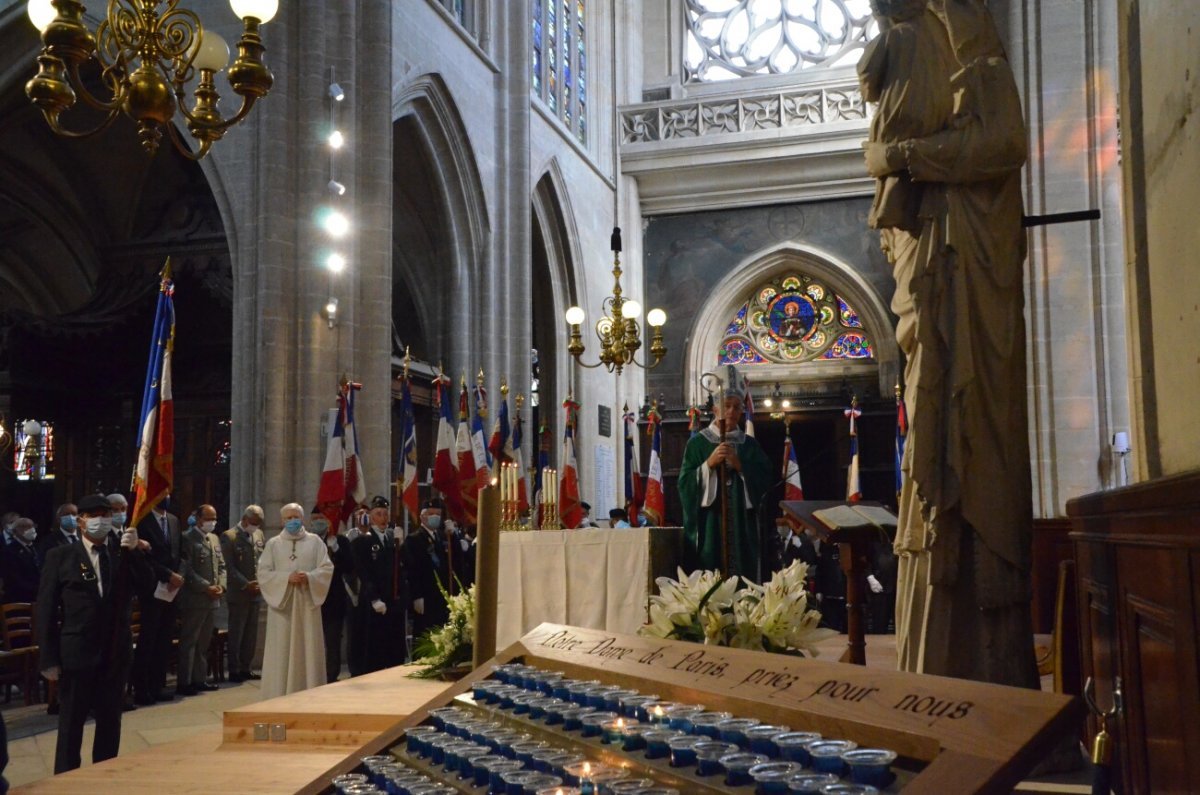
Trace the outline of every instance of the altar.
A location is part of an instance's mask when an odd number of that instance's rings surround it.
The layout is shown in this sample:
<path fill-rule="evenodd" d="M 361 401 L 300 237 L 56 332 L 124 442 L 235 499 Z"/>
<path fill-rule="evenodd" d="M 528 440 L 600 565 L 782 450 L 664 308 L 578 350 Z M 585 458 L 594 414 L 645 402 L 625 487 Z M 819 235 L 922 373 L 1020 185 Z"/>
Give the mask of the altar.
<path fill-rule="evenodd" d="M 508 646 L 544 621 L 632 634 L 647 620 L 648 596 L 652 595 L 656 576 L 675 576 L 682 552 L 682 528 L 625 528 L 552 531 L 518 531 L 500 533 L 497 632 L 497 648 Z"/>

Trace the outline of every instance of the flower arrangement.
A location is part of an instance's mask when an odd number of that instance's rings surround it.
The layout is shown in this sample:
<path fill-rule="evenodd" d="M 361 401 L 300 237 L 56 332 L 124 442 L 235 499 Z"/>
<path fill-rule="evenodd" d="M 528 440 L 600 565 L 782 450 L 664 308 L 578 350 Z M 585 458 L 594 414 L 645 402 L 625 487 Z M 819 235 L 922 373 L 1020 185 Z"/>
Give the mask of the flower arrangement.
<path fill-rule="evenodd" d="M 687 576 L 680 568 L 678 581 L 663 576 L 657 580 L 659 595 L 650 597 L 649 622 L 638 631 L 644 636 L 798 655 L 818 655 L 817 642 L 838 634 L 835 630 L 817 628 L 822 615 L 817 611 L 808 609 L 808 595 L 804 587 L 807 574 L 807 564 L 796 560 L 786 568 L 773 574 L 769 582 L 759 585 L 738 577 L 722 579 L 716 571 L 697 571 Z M 744 587 L 737 587 L 740 579 Z"/>
<path fill-rule="evenodd" d="M 450 596 L 438 582 L 438 586 L 447 602 L 449 618 L 443 626 L 428 631 L 415 642 L 413 663 L 426 667 L 409 675 L 414 678 L 429 679 L 444 678 L 456 669 L 471 665 L 476 621 L 475 604 L 475 584 L 465 590 L 460 587 L 458 594 Z"/>

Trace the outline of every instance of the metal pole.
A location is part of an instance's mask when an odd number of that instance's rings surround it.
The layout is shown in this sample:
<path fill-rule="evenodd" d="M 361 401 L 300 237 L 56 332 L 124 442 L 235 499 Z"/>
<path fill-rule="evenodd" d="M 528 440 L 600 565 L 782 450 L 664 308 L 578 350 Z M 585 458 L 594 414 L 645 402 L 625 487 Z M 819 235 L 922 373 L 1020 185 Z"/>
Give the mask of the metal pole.
<path fill-rule="evenodd" d="M 495 655 L 496 646 L 498 586 L 499 506 L 499 489 L 494 485 L 489 485 L 478 492 L 476 555 L 476 629 L 473 651 L 473 666 L 477 668 Z"/>

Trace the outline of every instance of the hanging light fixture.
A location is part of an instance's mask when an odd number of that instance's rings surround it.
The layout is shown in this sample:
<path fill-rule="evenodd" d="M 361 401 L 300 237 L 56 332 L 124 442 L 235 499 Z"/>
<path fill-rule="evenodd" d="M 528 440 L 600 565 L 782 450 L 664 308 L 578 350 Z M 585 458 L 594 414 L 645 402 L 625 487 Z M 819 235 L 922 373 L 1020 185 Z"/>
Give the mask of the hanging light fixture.
<path fill-rule="evenodd" d="M 641 328 L 638 320 L 642 312 L 641 303 L 624 297 L 620 281 L 622 273 L 620 259 L 622 247 L 620 227 L 616 227 L 612 233 L 611 245 L 614 256 L 613 275 L 615 280 L 612 295 L 605 298 L 603 304 L 603 316 L 595 323 L 595 331 L 601 347 L 597 364 L 587 364 L 580 359 L 585 350 L 580 327 L 585 319 L 585 312 L 580 306 L 573 306 L 567 310 L 565 318 L 570 328 L 568 351 L 581 366 L 593 368 L 603 365 L 610 371 L 620 375 L 624 367 L 634 365 L 650 369 L 658 365 L 666 353 L 662 329 L 666 321 L 666 313 L 658 307 L 647 312 L 646 323 L 654 330 L 649 353 L 654 359 L 649 365 L 636 361 L 635 354 L 642 347 Z"/>
<path fill-rule="evenodd" d="M 229 85 L 242 101 L 235 115 L 224 119 L 217 107 L 219 99 L 214 77 L 227 66 L 230 48 L 216 32 L 205 30 L 196 12 L 177 6 L 178 0 L 108 0 L 106 15 L 92 34 L 82 19 L 84 4 L 78 0 L 30 0 L 27 13 L 41 32 L 43 48 L 37 59 L 39 71 L 26 85 L 26 94 L 41 110 L 53 132 L 64 137 L 84 137 L 106 130 L 122 111 L 135 121 L 142 146 L 152 156 L 157 150 L 165 125 L 176 148 L 189 159 L 201 160 L 229 128 L 241 121 L 270 89 L 274 78 L 263 62 L 264 47 L 258 29 L 275 16 L 279 0 L 229 0 L 234 13 L 243 20 L 244 30 L 237 44 L 238 56 L 226 72 Z M 92 130 L 71 131 L 60 124 L 60 115 L 75 105 L 77 97 L 105 116 Z M 95 61 L 107 97 L 94 96 L 82 77 L 83 66 Z M 188 131 L 198 144 L 193 153 L 171 121 L 177 109 L 185 119 Z M 184 89 L 195 79 L 194 106 L 187 108 Z"/>

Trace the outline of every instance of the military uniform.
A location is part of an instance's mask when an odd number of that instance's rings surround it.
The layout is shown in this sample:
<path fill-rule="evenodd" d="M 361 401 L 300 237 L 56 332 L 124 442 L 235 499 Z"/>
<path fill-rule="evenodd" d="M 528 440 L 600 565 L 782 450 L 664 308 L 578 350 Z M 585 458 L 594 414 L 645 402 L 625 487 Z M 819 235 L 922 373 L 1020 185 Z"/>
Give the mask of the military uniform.
<path fill-rule="evenodd" d="M 371 672 L 402 664 L 407 656 L 405 609 L 408 604 L 406 576 L 402 560 L 402 545 L 398 546 L 388 531 L 373 527 L 364 530 L 351 544 L 355 569 L 361 585 L 357 609 L 361 623 L 361 638 L 355 639 L 360 645 L 365 672 Z M 383 613 L 377 607 L 382 605 Z"/>
<path fill-rule="evenodd" d="M 256 652 L 261 596 L 257 593 L 247 589 L 248 584 L 256 580 L 257 562 L 266 543 L 260 527 L 248 532 L 240 523 L 222 534 L 220 538 L 221 551 L 226 566 L 227 588 L 225 596 L 229 614 L 227 643 L 229 679 L 235 682 L 242 681 L 250 676 L 250 667 Z"/>
<path fill-rule="evenodd" d="M 214 617 L 219 604 L 219 598 L 213 598 L 208 590 L 211 586 L 226 587 L 226 567 L 220 550 L 213 535 L 193 527 L 183 533 L 181 541 L 181 560 L 184 583 L 178 598 L 181 621 L 177 684 L 177 692 L 184 695 L 195 693 L 199 689 L 208 689 L 205 684 L 207 669 L 207 651 L 212 637 Z"/>

